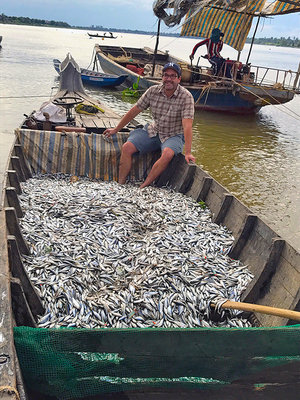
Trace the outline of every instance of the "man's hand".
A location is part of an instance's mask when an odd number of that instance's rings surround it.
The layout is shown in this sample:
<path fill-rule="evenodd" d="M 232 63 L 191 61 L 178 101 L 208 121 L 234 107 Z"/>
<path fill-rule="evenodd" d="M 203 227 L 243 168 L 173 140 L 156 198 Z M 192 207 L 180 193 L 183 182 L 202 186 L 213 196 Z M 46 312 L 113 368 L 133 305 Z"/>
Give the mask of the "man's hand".
<path fill-rule="evenodd" d="M 106 129 L 103 133 L 103 135 L 106 135 L 104 136 L 109 137 L 117 133 L 119 131 L 115 128 L 110 128 Z"/>
<path fill-rule="evenodd" d="M 193 162 L 195 162 L 195 157 L 190 153 L 186 153 L 185 155 L 185 159 L 188 164 L 191 162 L 195 163 Z"/>

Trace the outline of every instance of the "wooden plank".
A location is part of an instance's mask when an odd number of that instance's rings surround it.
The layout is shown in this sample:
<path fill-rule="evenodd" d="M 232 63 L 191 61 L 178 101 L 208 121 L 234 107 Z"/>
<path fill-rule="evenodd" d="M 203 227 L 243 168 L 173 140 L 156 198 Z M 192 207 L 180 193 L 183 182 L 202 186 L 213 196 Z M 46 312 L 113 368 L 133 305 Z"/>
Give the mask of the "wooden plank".
<path fill-rule="evenodd" d="M 23 264 L 17 244 L 16 238 L 12 235 L 8 235 L 7 239 L 8 243 L 8 251 L 10 267 L 12 275 L 20 280 L 25 295 L 30 308 L 35 319 L 39 315 L 44 314 L 45 310 L 41 300 L 36 290 L 32 284 L 28 276 Z"/>
<path fill-rule="evenodd" d="M 8 170 L 7 173 L 9 182 L 11 186 L 15 188 L 18 195 L 20 195 L 22 192 L 21 186 L 16 172 L 15 170 Z"/>
<path fill-rule="evenodd" d="M 17 326 L 27 326 L 35 328 L 38 327 L 33 316 L 22 287 L 20 280 L 17 278 L 11 278 L 11 285 L 12 307 L 15 319 Z"/>
<path fill-rule="evenodd" d="M 256 275 L 245 291 L 242 296 L 241 301 L 249 303 L 256 303 L 260 298 L 264 296 L 263 292 L 268 290 L 272 276 L 275 273 L 276 267 L 279 261 L 280 255 L 283 249 L 285 241 L 277 238 L 273 240 L 273 244 L 270 251 L 269 256 L 265 264 L 262 268 L 261 273 Z"/>
<path fill-rule="evenodd" d="M 205 176 L 201 190 L 198 197 L 197 201 L 205 201 L 206 198 L 212 184 L 213 180 L 212 178 L 206 177 Z"/>
<path fill-rule="evenodd" d="M 25 159 L 22 146 L 21 145 L 16 143 L 14 146 L 15 155 L 18 157 L 19 157 L 21 169 L 25 178 L 28 179 L 32 177 L 32 174 L 30 166 L 27 160 Z"/>
<path fill-rule="evenodd" d="M 20 204 L 16 190 L 14 187 L 8 187 L 5 189 L 6 193 L 7 201 L 10 207 L 11 207 L 15 208 L 18 219 L 23 217 L 23 212 L 21 207 Z"/>
<path fill-rule="evenodd" d="M 14 354 L 13 322 L 13 318 L 11 304 L 10 276 L 6 239 L 6 226 L 5 215 L 2 210 L 0 213 L 0 299 L 1 297 L 0 306 L 0 354 L 1 358 L 0 367 L 0 386 L 5 387 L 10 386 L 16 389 L 16 376 Z M 1 393 L 0 397 L 12 399 L 12 397 L 7 395 L 8 394 Z"/>
<path fill-rule="evenodd" d="M 17 174 L 19 181 L 24 182 L 26 181 L 26 179 L 23 173 L 21 166 L 19 157 L 15 156 L 12 156 L 11 158 L 11 162 L 13 170 L 15 170 Z"/>
<path fill-rule="evenodd" d="M 195 178 L 195 174 L 197 166 L 195 165 L 190 164 L 188 168 L 188 170 L 184 180 L 182 184 L 179 188 L 179 192 L 184 194 L 188 192 L 191 188 L 193 184 Z"/>
<path fill-rule="evenodd" d="M 218 213 L 216 213 L 213 219 L 213 222 L 217 224 L 221 224 L 223 221 L 232 203 L 233 199 L 233 195 L 226 193 L 224 196 L 224 198 L 219 210 Z"/>
<path fill-rule="evenodd" d="M 0 133 L 0 189 L 0 208 L 2 209 L 5 199 L 4 200 L 5 195 L 5 191 L 4 190 L 7 185 L 7 170 L 9 169 L 10 159 L 10 155 L 12 154 L 13 148 L 15 141 L 15 135 L 11 134 Z"/>
<path fill-rule="evenodd" d="M 237 235 L 228 256 L 234 259 L 238 259 L 239 256 L 248 239 L 250 234 L 252 231 L 257 220 L 257 216 L 253 214 L 248 214 L 238 236 Z"/>
<path fill-rule="evenodd" d="M 29 249 L 25 240 L 22 234 L 18 221 L 15 209 L 12 207 L 5 207 L 6 222 L 9 234 L 15 236 L 16 240 L 17 240 L 18 246 L 19 249 L 22 254 L 29 255 Z"/>

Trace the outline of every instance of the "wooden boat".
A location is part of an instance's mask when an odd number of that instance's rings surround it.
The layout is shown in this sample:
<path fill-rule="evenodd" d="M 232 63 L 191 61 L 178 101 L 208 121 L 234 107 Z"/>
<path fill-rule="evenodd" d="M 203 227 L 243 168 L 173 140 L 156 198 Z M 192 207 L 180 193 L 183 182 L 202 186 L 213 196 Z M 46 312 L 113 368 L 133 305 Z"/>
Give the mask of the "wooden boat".
<path fill-rule="evenodd" d="M 71 111 L 62 127 L 47 119 L 44 125 L 29 130 L 25 122 L 13 135 L 1 134 L 0 146 L 8 155 L 8 159 L 1 158 L 1 209 L 0 318 L 0 388 L 3 399 L 66 399 L 152 399 L 198 399 L 202 396 L 208 399 L 255 398 L 263 390 L 263 399 L 296 399 L 300 388 L 300 325 L 290 325 L 296 322 L 286 317 L 254 313 L 252 317 L 257 327 L 250 328 L 130 329 L 41 329 L 36 327 L 37 315 L 43 314 L 43 306 L 24 269 L 21 256 L 28 254 L 28 247 L 20 231 L 19 222 L 23 212 L 18 199 L 21 189 L 20 183 L 31 177 L 32 172 L 58 172 L 103 179 L 116 179 L 120 149 L 133 125 L 128 126 L 114 138 L 113 145 L 109 145 L 100 134 L 107 126 L 115 126 L 120 117 L 112 111 L 91 99 L 84 91 L 80 77 L 80 69 L 69 55 L 63 64 L 59 91 L 51 101 Z M 197 165 L 188 165 L 181 154 L 173 159 L 169 167 L 155 183 L 159 187 L 166 185 L 197 200 L 203 199 L 212 212 L 216 223 L 226 225 L 232 232 L 235 239 L 230 255 L 249 267 L 255 278 L 242 297 L 244 301 L 299 311 L 300 299 L 300 254 L 265 223 Z M 155 162 L 155 155 L 135 157 L 132 178 L 139 179 Z M 74 111 L 77 101 L 103 110 L 95 113 L 81 114 Z"/>
<path fill-rule="evenodd" d="M 93 85 L 100 87 L 113 87 L 121 85 L 125 81 L 128 76 L 127 74 L 121 75 L 117 75 L 107 74 L 96 71 L 81 68 L 81 78 L 83 83 Z M 53 64 L 56 71 L 59 75 L 61 72 L 61 62 L 57 59 L 53 59 Z"/>
<path fill-rule="evenodd" d="M 96 44 L 95 49 L 95 56 L 104 72 L 116 74 L 128 74 L 126 81 L 129 86 L 136 82 L 139 77 L 139 89 L 142 91 L 161 81 L 162 66 L 168 62 L 174 62 L 180 65 L 182 69 L 182 77 L 181 84 L 191 92 L 195 101 L 195 108 L 210 111 L 217 111 L 237 113 L 251 113 L 259 111 L 261 107 L 271 104 L 283 104 L 293 99 L 295 93 L 300 93 L 299 88 L 297 89 L 283 82 L 264 83 L 261 78 L 262 67 L 251 66 L 251 68 L 246 68 L 240 62 L 238 74 L 234 81 L 224 77 L 214 77 L 210 68 L 197 66 L 193 68 L 183 60 L 177 58 L 166 52 L 157 51 L 155 55 L 155 73 L 152 77 L 154 50 L 147 48 L 137 48 L 113 46 L 107 46 Z M 277 70 L 277 77 L 292 73 L 295 81 L 300 74 L 295 72 Z"/>
<path fill-rule="evenodd" d="M 106 38 L 115 39 L 117 38 L 117 36 L 113 36 L 113 33 L 111 32 L 106 33 L 106 31 L 103 35 L 97 34 L 99 33 L 94 34 L 88 33 L 88 34 L 91 39 L 91 37 L 104 38 L 102 39 Z"/>

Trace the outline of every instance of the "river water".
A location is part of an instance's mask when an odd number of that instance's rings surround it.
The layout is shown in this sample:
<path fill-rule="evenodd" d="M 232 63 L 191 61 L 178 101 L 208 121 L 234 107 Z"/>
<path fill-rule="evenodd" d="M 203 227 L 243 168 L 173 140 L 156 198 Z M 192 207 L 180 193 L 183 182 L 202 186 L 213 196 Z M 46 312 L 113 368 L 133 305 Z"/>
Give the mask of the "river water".
<path fill-rule="evenodd" d="M 290 102 L 280 106 L 266 106 L 255 116 L 237 116 L 197 111 L 195 116 L 193 150 L 197 163 L 256 213 L 280 235 L 300 251 L 300 96 L 298 95 Z M 55 93 L 58 86 L 58 79 L 52 63 L 53 58 L 63 59 L 69 51 L 79 65 L 86 68 L 92 62 L 94 45 L 100 40 L 101 44 L 154 48 L 156 39 L 150 35 L 140 35 L 117 33 L 117 39 L 89 39 L 87 31 L 52 28 L 5 25 L 0 25 L 0 33 L 3 37 L 0 53 L 0 131 L 12 135 L 15 128 L 19 126 L 23 118 L 23 113 L 28 114 L 34 109 L 38 109 L 43 101 L 47 101 L 50 95 Z M 255 65 L 267 66 L 297 71 L 300 58 L 300 49 L 295 49 L 254 45 L 250 61 Z M 87 88 L 87 92 L 112 108 L 121 115 L 130 108 L 135 100 L 122 98 L 120 90 L 103 90 Z M 159 49 L 186 60 L 197 40 L 186 38 L 161 37 Z M 236 51 L 224 45 L 223 57 L 236 58 Z M 149 113 L 142 113 L 137 119 L 141 122 L 149 120 Z M 246 45 L 240 60 L 246 62 L 249 45 Z M 200 48 L 197 53 L 204 55 L 206 49 Z"/>

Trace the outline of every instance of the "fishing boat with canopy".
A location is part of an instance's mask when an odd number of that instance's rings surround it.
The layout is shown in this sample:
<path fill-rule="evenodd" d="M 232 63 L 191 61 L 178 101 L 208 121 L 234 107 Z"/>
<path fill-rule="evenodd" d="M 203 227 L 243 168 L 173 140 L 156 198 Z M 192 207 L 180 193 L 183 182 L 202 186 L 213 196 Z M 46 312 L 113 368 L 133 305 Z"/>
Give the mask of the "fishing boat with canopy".
<path fill-rule="evenodd" d="M 158 29 L 155 49 L 97 45 L 95 47 L 95 58 L 105 72 L 117 74 L 128 74 L 127 84 L 133 85 L 139 80 L 139 89 L 143 91 L 160 80 L 162 67 L 165 63 L 174 62 L 180 65 L 182 70 L 181 84 L 191 92 L 194 98 L 196 109 L 237 113 L 243 114 L 257 112 L 264 106 L 272 104 L 281 104 L 291 101 L 295 95 L 300 93 L 299 84 L 299 70 L 295 71 L 253 65 L 249 62 L 254 39 L 253 38 L 246 62 L 241 61 L 241 53 L 255 16 L 259 20 L 263 17 L 282 14 L 298 12 L 300 8 L 300 0 L 276 1 L 268 4 L 265 0 L 223 1 L 209 1 L 156 0 L 153 6 L 153 10 L 158 19 Z M 171 27 L 179 24 L 185 16 L 181 31 L 181 36 L 188 37 L 210 37 L 215 28 L 224 33 L 223 42 L 238 51 L 236 60 L 225 60 L 224 68 L 216 75 L 210 67 L 202 65 L 199 58 L 194 65 L 159 49 L 159 34 L 161 21 Z"/>
<path fill-rule="evenodd" d="M 261 106 L 269 104 L 280 104 L 291 100 L 295 94 L 299 94 L 299 80 L 300 64 L 298 71 L 282 70 L 274 68 L 251 65 L 250 58 L 254 40 L 260 20 L 268 17 L 300 12 L 300 0 L 278 0 L 274 1 L 262 0 L 189 0 L 185 1 L 179 0 L 156 0 L 153 5 L 154 12 L 158 18 L 162 19 L 167 26 L 171 27 L 179 24 L 185 16 L 185 19 L 181 26 L 181 36 L 188 37 L 210 37 L 213 31 L 217 29 L 222 33 L 222 41 L 238 52 L 236 60 L 226 60 L 222 73 L 221 83 L 218 75 L 218 82 L 213 83 L 219 85 L 232 85 L 233 93 L 237 90 L 235 85 L 239 85 L 240 97 Z M 241 64 L 240 57 L 255 17 L 257 20 L 248 55 L 245 62 Z M 190 64 L 189 68 L 197 79 L 205 72 L 205 67 L 199 67 L 199 58 L 195 67 Z M 230 68 L 232 79 L 228 80 L 225 68 Z M 216 79 L 208 81 L 208 86 Z"/>

